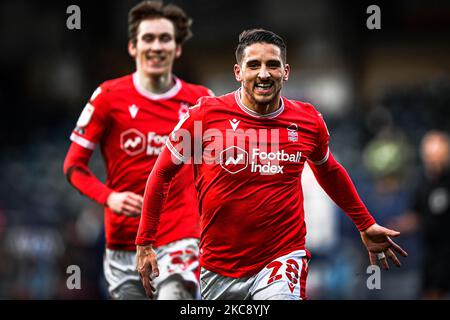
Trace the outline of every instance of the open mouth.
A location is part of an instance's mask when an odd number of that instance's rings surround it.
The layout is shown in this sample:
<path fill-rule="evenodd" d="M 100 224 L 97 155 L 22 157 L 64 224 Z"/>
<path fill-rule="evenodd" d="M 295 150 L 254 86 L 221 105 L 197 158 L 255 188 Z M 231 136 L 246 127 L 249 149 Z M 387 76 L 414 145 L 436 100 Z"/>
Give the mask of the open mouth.
<path fill-rule="evenodd" d="M 254 88 L 257 93 L 260 94 L 267 94 L 271 92 L 273 87 L 273 83 L 271 82 L 267 83 L 259 83 L 255 84 Z"/>
<path fill-rule="evenodd" d="M 159 64 L 163 62 L 164 62 L 165 58 L 164 56 L 158 55 L 146 55 L 146 60 L 154 64 Z"/>

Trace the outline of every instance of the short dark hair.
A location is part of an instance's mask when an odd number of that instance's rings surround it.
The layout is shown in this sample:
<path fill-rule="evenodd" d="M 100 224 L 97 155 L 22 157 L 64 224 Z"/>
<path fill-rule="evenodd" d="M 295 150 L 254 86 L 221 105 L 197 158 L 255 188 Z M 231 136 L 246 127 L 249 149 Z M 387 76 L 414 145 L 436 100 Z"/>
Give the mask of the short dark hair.
<path fill-rule="evenodd" d="M 136 44 L 137 40 L 137 34 L 139 26 L 142 21 L 147 19 L 164 18 L 168 19 L 173 23 L 175 31 L 175 40 L 177 44 L 182 44 L 192 36 L 191 27 L 192 23 L 192 19 L 186 15 L 185 11 L 176 5 L 170 4 L 164 6 L 161 1 L 142 1 L 130 10 L 128 16 L 128 30 L 129 40 Z"/>
<path fill-rule="evenodd" d="M 272 44 L 280 48 L 282 61 L 286 64 L 286 54 L 287 48 L 285 43 L 283 39 L 272 31 L 265 30 L 260 28 L 256 29 L 247 30 L 243 31 L 239 36 L 239 42 L 235 52 L 236 60 L 239 65 L 242 61 L 242 59 L 245 48 L 255 43 L 263 43 Z"/>

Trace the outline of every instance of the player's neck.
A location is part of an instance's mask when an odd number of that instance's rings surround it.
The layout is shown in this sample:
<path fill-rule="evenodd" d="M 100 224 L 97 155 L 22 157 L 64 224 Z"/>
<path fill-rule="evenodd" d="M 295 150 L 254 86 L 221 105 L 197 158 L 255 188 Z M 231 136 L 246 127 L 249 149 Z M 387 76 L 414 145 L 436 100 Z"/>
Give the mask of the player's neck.
<path fill-rule="evenodd" d="M 244 92 L 246 91 L 241 89 L 240 94 L 240 98 L 243 105 L 249 109 L 254 111 L 262 115 L 269 114 L 274 112 L 281 107 L 281 97 L 279 93 L 275 97 L 270 103 L 266 104 L 260 104 L 258 103 L 248 95 L 248 94 Z"/>
<path fill-rule="evenodd" d="M 152 93 L 157 94 L 162 94 L 170 90 L 175 84 L 175 82 L 171 73 L 165 74 L 164 75 L 150 76 L 138 71 L 139 77 L 138 76 L 140 86 L 146 90 Z"/>

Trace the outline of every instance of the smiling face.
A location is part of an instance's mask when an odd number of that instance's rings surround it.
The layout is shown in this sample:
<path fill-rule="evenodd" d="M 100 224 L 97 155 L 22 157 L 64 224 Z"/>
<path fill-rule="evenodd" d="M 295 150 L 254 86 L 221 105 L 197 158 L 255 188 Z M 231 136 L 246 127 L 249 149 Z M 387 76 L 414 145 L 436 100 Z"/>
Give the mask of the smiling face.
<path fill-rule="evenodd" d="M 175 37 L 175 32 L 173 23 L 169 20 L 165 18 L 146 19 L 140 23 L 137 31 L 136 42 L 130 41 L 128 47 L 130 55 L 135 58 L 137 69 L 149 77 L 171 74 L 174 60 L 181 55 L 181 46 L 176 44 Z"/>
<path fill-rule="evenodd" d="M 236 80 L 241 82 L 242 90 L 242 97 L 243 103 L 249 107 L 259 109 L 264 108 L 268 105 L 276 108 L 279 104 L 280 94 L 283 82 L 288 80 L 288 77 L 290 68 L 288 64 L 284 64 L 282 58 L 280 48 L 276 45 L 265 43 L 255 43 L 245 48 L 241 62 L 235 65 L 234 69 Z"/>

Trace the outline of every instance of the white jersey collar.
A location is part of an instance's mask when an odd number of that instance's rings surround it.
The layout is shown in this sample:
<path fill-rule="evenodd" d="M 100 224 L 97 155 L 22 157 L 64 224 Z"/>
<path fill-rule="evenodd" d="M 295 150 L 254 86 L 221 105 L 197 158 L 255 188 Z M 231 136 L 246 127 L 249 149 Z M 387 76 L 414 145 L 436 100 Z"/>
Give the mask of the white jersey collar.
<path fill-rule="evenodd" d="M 175 76 L 173 76 L 175 81 L 175 85 L 169 90 L 166 92 L 161 94 L 157 94 L 153 93 L 146 89 L 141 86 L 139 79 L 139 75 L 136 71 L 132 76 L 134 85 L 136 90 L 142 95 L 147 98 L 153 100 L 170 99 L 177 95 L 181 89 L 182 85 L 180 80 Z"/>
<path fill-rule="evenodd" d="M 241 88 L 239 88 L 239 89 L 235 91 L 235 99 L 239 107 L 246 113 L 254 117 L 268 119 L 272 119 L 280 115 L 284 110 L 284 101 L 283 97 L 280 97 L 281 102 L 281 106 L 276 110 L 268 114 L 261 114 L 249 108 L 242 103 L 241 98 Z"/>

